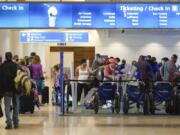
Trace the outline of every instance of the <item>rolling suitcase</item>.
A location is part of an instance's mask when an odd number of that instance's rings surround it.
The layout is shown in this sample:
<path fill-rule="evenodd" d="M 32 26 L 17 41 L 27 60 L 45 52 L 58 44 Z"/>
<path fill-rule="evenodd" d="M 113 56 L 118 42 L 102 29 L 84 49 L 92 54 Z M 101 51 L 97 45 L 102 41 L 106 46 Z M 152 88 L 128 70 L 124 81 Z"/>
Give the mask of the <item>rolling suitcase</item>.
<path fill-rule="evenodd" d="M 45 103 L 49 104 L 49 87 L 45 86 L 43 90 L 42 91 L 42 104 L 47 104 Z"/>
<path fill-rule="evenodd" d="M 19 110 L 21 114 L 23 114 L 27 112 L 34 113 L 34 97 L 32 92 L 31 94 L 26 96 L 24 95 L 20 97 L 20 110 Z"/>

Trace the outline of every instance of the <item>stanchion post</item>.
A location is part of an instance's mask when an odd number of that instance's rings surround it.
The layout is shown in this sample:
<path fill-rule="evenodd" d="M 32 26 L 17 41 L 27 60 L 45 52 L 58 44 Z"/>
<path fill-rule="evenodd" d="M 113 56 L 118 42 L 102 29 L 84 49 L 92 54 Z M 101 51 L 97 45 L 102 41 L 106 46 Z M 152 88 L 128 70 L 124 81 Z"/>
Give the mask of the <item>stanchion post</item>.
<path fill-rule="evenodd" d="M 60 76 L 59 81 L 60 87 L 59 91 L 60 97 L 60 115 L 64 115 L 64 52 L 61 51 L 60 54 Z"/>

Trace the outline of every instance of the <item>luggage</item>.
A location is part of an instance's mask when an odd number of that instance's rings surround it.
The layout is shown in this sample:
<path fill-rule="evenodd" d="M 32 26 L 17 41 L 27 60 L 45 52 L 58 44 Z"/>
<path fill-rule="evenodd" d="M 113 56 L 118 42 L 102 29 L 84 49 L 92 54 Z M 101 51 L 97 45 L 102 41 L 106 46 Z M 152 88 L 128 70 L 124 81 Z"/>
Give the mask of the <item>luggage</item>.
<path fill-rule="evenodd" d="M 85 107 L 87 109 L 94 109 L 94 108 L 93 104 L 95 91 L 97 91 L 97 88 L 92 88 L 88 93 L 84 99 Z"/>
<path fill-rule="evenodd" d="M 30 95 L 24 95 L 20 97 L 20 110 L 19 110 L 21 114 L 23 114 L 27 112 L 34 113 L 34 96 L 32 92 L 31 91 Z"/>
<path fill-rule="evenodd" d="M 42 104 L 47 104 L 45 103 L 49 104 L 49 87 L 45 86 L 43 90 L 42 91 Z"/>

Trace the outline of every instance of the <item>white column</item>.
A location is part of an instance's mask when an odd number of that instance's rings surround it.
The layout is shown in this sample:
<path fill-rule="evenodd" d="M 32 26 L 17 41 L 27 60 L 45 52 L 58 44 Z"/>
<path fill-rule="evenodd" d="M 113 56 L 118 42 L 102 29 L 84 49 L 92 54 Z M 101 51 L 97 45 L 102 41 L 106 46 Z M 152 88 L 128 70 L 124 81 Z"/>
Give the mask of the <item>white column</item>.
<path fill-rule="evenodd" d="M 3 57 L 5 53 L 5 52 L 10 51 L 12 51 L 12 47 L 10 43 L 11 43 L 11 31 L 9 30 L 0 30 L 0 53 Z"/>

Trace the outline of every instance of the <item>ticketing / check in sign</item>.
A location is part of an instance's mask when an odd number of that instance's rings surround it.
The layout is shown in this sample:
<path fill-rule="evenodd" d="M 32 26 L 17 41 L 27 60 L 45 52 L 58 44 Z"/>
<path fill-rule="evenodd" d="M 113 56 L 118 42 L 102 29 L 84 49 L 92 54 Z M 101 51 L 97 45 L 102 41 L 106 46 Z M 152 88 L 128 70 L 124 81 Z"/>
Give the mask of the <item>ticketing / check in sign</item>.
<path fill-rule="evenodd" d="M 88 32 L 20 32 L 20 42 L 23 43 L 37 43 L 42 42 L 40 43 L 47 42 L 61 43 L 65 43 L 72 42 L 70 43 L 76 42 L 74 43 L 88 42 Z"/>

